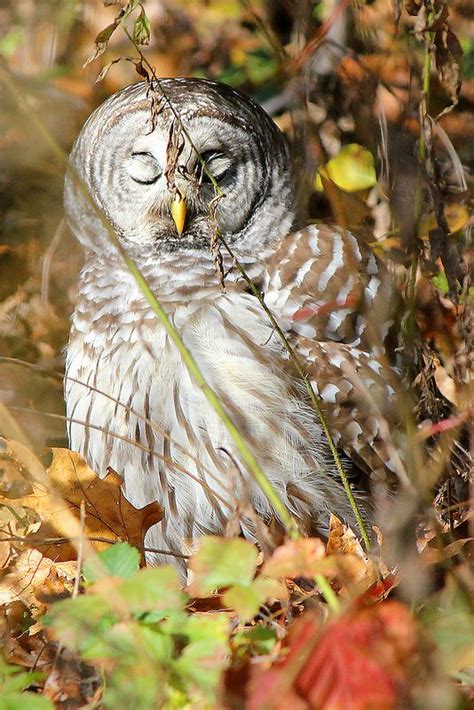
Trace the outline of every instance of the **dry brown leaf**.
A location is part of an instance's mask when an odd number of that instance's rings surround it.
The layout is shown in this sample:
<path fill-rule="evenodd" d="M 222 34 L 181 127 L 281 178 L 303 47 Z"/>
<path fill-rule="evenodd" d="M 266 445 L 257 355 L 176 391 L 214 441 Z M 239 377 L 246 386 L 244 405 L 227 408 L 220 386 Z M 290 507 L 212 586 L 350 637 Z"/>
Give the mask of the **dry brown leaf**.
<path fill-rule="evenodd" d="M 343 228 L 355 231 L 358 235 L 363 233 L 367 230 L 366 223 L 370 218 L 371 212 L 364 199 L 357 193 L 347 193 L 337 186 L 331 179 L 324 175 L 321 175 L 321 180 L 324 190 L 324 192 L 330 203 L 335 222 Z"/>
<path fill-rule="evenodd" d="M 435 49 L 435 63 L 439 78 L 443 86 L 449 95 L 453 105 L 457 104 L 461 87 L 462 75 L 462 63 L 463 51 L 459 40 L 449 27 L 447 23 L 443 23 L 442 27 L 435 33 L 434 43 Z"/>
<path fill-rule="evenodd" d="M 465 539 L 456 540 L 450 544 L 440 548 L 434 547 L 427 545 L 420 556 L 421 561 L 426 565 L 438 564 L 444 562 L 450 558 L 458 555 L 461 553 L 471 556 L 474 549 L 474 538 L 463 538 Z"/>
<path fill-rule="evenodd" d="M 53 459 L 48 469 L 44 469 L 38 459 L 22 445 L 10 441 L 6 443 L 13 458 L 21 457 L 31 481 L 32 493 L 17 499 L 16 503 L 37 513 L 41 520 L 41 525 L 34 535 L 28 536 L 28 542 L 39 549 L 43 555 L 59 561 L 76 559 L 76 546 L 70 538 L 78 538 L 83 534 L 97 551 L 104 549 L 110 544 L 122 540 L 142 550 L 144 537 L 150 526 L 161 520 L 162 510 L 156 502 L 137 510 L 125 498 L 121 489 L 122 479 L 113 471 L 102 480 L 90 469 L 79 455 L 66 449 L 52 449 Z M 84 530 L 79 529 L 80 507 L 83 500 L 85 508 Z M 60 538 L 57 543 L 51 540 Z"/>
<path fill-rule="evenodd" d="M 38 550 L 30 549 L 21 553 L 15 561 L 14 568 L 0 580 L 0 605 L 5 605 L 15 602 L 21 602 L 29 608 L 33 617 L 37 616 L 40 610 L 43 610 L 43 602 L 38 599 L 37 592 L 45 587 L 46 580 L 55 578 L 64 591 L 71 592 L 73 587 L 77 571 L 77 566 L 75 562 L 54 563 L 48 558 L 43 556 Z"/>
<path fill-rule="evenodd" d="M 358 539 L 350 527 L 341 522 L 335 515 L 331 513 L 330 522 L 330 527 L 326 550 L 327 554 L 334 559 L 337 565 L 339 579 L 344 587 L 357 585 L 359 591 L 366 589 L 381 576 L 375 564 L 365 553 Z"/>
<path fill-rule="evenodd" d="M 33 627 L 27 625 L 31 619 L 28 608 L 21 601 L 14 601 L 0 608 L 0 641 L 3 656 L 8 663 L 38 670 L 42 670 L 53 663 L 57 653 L 57 646 L 47 645 L 41 633 L 30 632 Z M 28 627 L 27 632 L 24 630 Z"/>
<path fill-rule="evenodd" d="M 439 365 L 435 368 L 433 376 L 440 393 L 450 402 L 456 406 L 459 402 L 456 384 L 454 380 L 442 365 Z"/>
<path fill-rule="evenodd" d="M 3 656 L 8 663 L 43 672 L 46 678 L 42 689 L 43 682 L 39 681 L 37 686 L 42 696 L 58 703 L 58 707 L 81 708 L 100 697 L 102 687 L 102 670 L 77 658 L 65 648 L 58 648 L 57 643 L 49 641 L 42 631 L 42 627 L 39 621 L 31 627 L 31 610 L 22 602 L 18 600 L 3 606 L 0 610 L 0 641 Z M 54 569 L 50 560 L 49 565 Z"/>
<path fill-rule="evenodd" d="M 0 569 L 4 569 L 7 565 L 10 559 L 11 555 L 11 544 L 7 541 L 0 541 Z"/>
<path fill-rule="evenodd" d="M 329 534 L 326 548 L 327 554 L 351 554 L 356 555 L 362 558 L 366 558 L 365 553 L 358 539 L 352 530 L 346 525 L 335 515 L 331 514 L 330 519 Z"/>
<path fill-rule="evenodd" d="M 1 439 L 4 447 L 4 457 L 12 463 L 12 469 L 8 471 L 5 480 L 9 482 L 11 473 L 15 470 L 15 482 L 19 476 L 28 481 L 34 481 L 47 483 L 48 479 L 46 471 L 43 465 L 39 459 L 28 446 L 18 441 L 10 439 Z"/>
<path fill-rule="evenodd" d="M 75 657 L 65 649 L 62 649 L 45 682 L 42 695 L 55 703 L 55 707 L 66 707 L 71 708 L 100 707 L 100 699 L 103 693 L 103 670 Z"/>
<path fill-rule="evenodd" d="M 38 601 L 44 604 L 50 604 L 56 601 L 59 601 L 70 596 L 72 589 L 72 579 L 68 579 L 60 574 L 60 568 L 57 568 L 53 563 L 47 576 L 42 584 L 35 587 L 35 596 Z"/>

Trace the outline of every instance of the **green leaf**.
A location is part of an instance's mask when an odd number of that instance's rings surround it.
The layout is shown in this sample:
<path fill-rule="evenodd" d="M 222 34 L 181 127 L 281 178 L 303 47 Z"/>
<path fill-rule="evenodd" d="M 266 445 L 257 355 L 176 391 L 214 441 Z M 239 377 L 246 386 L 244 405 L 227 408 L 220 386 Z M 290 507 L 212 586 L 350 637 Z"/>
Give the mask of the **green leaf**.
<path fill-rule="evenodd" d="M 185 597 L 181 589 L 177 571 L 169 566 L 162 566 L 157 568 L 145 568 L 140 571 L 120 584 L 117 591 L 123 598 L 132 613 L 139 614 L 155 610 L 162 611 L 172 611 L 183 608 L 185 601 Z"/>
<path fill-rule="evenodd" d="M 262 49 L 256 50 L 249 52 L 247 59 L 247 70 L 250 80 L 257 85 L 267 82 L 275 76 L 278 70 L 279 66 L 278 60 L 274 57 L 273 53 Z"/>
<path fill-rule="evenodd" d="M 234 66 L 230 66 L 223 69 L 218 75 L 218 80 L 236 87 L 243 85 L 247 79 L 245 71 L 242 67 Z"/>
<path fill-rule="evenodd" d="M 285 585 L 278 580 L 260 576 L 247 586 L 239 585 L 233 585 L 226 591 L 223 598 L 226 605 L 234 609 L 237 613 L 242 621 L 250 621 L 258 612 L 260 607 L 270 598 L 285 599 L 289 596 Z"/>
<path fill-rule="evenodd" d="M 126 578 L 130 577 L 139 570 L 140 554 L 138 550 L 125 541 L 112 545 L 97 555 L 99 563 L 93 558 L 85 563 L 83 573 L 86 582 L 91 583 L 95 582 L 107 575 Z"/>
<path fill-rule="evenodd" d="M 447 279 L 446 273 L 444 271 L 440 271 L 439 273 L 431 277 L 431 281 L 435 287 L 439 290 L 444 294 L 447 294 L 449 291 L 449 285 Z"/>
<path fill-rule="evenodd" d="M 233 648 L 238 650 L 243 655 L 268 655 L 273 652 L 277 639 L 276 632 L 268 627 L 259 624 L 253 627 L 237 633 L 232 640 L 232 644 Z"/>
<path fill-rule="evenodd" d="M 174 642 L 172 638 L 164 633 L 161 627 L 154 629 L 147 627 L 136 621 L 130 621 L 115 624 L 83 647 L 82 653 L 84 657 L 91 659 L 120 658 L 122 662 L 132 665 L 139 662 L 140 654 L 145 657 L 164 666 L 168 666 L 171 662 L 173 657 Z"/>
<path fill-rule="evenodd" d="M 227 643 L 227 639 L 229 634 L 229 620 L 226 614 L 206 614 L 201 616 L 191 615 L 181 615 L 181 619 L 175 615 L 165 620 L 161 626 L 165 633 L 183 638 L 189 643 L 196 641 L 211 640 L 219 640 L 223 643 Z"/>
<path fill-rule="evenodd" d="M 124 27 L 126 20 L 133 11 L 134 11 L 138 4 L 138 0 L 130 0 L 127 5 L 123 8 L 119 15 L 121 23 Z"/>
<path fill-rule="evenodd" d="M 134 24 L 133 31 L 133 38 L 137 45 L 145 45 L 149 44 L 151 31 L 149 20 L 142 5 L 140 14 Z"/>
<path fill-rule="evenodd" d="M 172 618 L 176 619 L 178 624 L 182 623 L 183 613 L 182 609 L 174 610 L 155 610 L 142 613 L 139 616 L 140 623 L 148 625 L 154 625 L 164 620 Z"/>
<path fill-rule="evenodd" d="M 140 634 L 143 641 L 143 648 L 145 648 L 153 659 L 163 665 L 167 666 L 172 662 L 174 649 L 174 642 L 172 638 L 164 633 L 162 628 L 154 629 L 141 625 Z"/>
<path fill-rule="evenodd" d="M 40 695 L 31 692 L 19 693 L 5 693 L 2 688 L 2 694 L 0 698 L 0 710 L 22 710 L 54 710 L 55 705 L 46 698 Z"/>
<path fill-rule="evenodd" d="M 35 682 L 44 679 L 44 673 L 38 671 L 34 672 L 25 672 L 22 667 L 9 664 L 0 655 L 0 681 L 2 692 L 13 692 L 25 690 Z"/>
<path fill-rule="evenodd" d="M 188 617 L 185 625 L 184 632 L 191 641 L 184 649 L 181 655 L 174 663 L 174 672 L 180 675 L 185 686 L 196 684 L 208 693 L 214 692 L 219 684 L 221 673 L 226 664 L 228 656 L 228 644 L 229 624 L 228 619 L 223 615 L 216 614 L 203 617 Z"/>
<path fill-rule="evenodd" d="M 349 144 L 341 149 L 337 156 L 331 159 L 323 166 L 319 169 L 315 179 L 315 189 L 319 191 L 323 191 L 323 186 L 321 178 L 321 174 L 330 179 L 340 188 L 348 192 L 356 192 L 369 189 L 375 185 L 377 181 L 373 156 L 368 150 L 357 144 Z"/>
<path fill-rule="evenodd" d="M 174 672 L 180 674 L 184 683 L 188 686 L 194 683 L 206 691 L 215 691 L 219 684 L 221 673 L 226 664 L 226 659 L 225 650 L 215 641 L 202 641 L 191 644 L 184 649 L 181 655 L 174 664 Z"/>
<path fill-rule="evenodd" d="M 191 594 L 200 595 L 207 595 L 219 588 L 234 585 L 248 586 L 254 577 L 258 552 L 256 547 L 251 543 L 241 538 L 227 539 L 211 536 L 203 538 L 199 549 L 195 555 L 191 558 L 189 566 L 193 573 L 190 589 Z"/>
<path fill-rule="evenodd" d="M 468 600 L 459 589 L 453 589 L 454 582 L 441 592 L 435 603 L 425 610 L 421 617 L 425 626 L 438 646 L 441 665 L 446 672 L 453 674 L 464 670 L 470 666 L 474 667 L 474 646 L 472 642 L 474 625 L 474 616 Z"/>
<path fill-rule="evenodd" d="M 167 677 L 159 666 L 146 663 L 142 653 L 135 658 L 135 664 L 127 663 L 125 658 L 123 663 L 117 665 L 109 677 L 105 692 L 103 706 L 111 710 L 122 710 L 126 708 L 144 710 L 152 710 L 165 707 Z"/>
<path fill-rule="evenodd" d="M 474 665 L 474 649 L 473 642 L 474 616 L 467 610 L 458 609 L 444 614 L 438 613 L 431 618 L 429 629 L 441 652 L 442 664 L 448 672 L 455 672 Z"/>
<path fill-rule="evenodd" d="M 240 618 L 243 622 L 250 620 L 256 615 L 263 601 L 257 589 L 252 586 L 233 585 L 225 593 L 223 599 L 225 605 L 235 610 Z"/>
<path fill-rule="evenodd" d="M 108 603 L 103 597 L 92 595 L 86 595 L 58 602 L 51 607 L 47 615 L 43 616 L 43 623 L 53 628 L 61 642 L 73 650 L 80 650 L 83 646 L 91 641 L 91 636 L 103 631 L 113 625 L 117 619 L 112 614 Z"/>
<path fill-rule="evenodd" d="M 2 691 L 8 693 L 14 693 L 25 690 L 33 684 L 37 680 L 44 677 L 44 674 L 37 674 L 25 672 L 19 672 L 12 675 L 5 681 L 1 685 Z"/>
<path fill-rule="evenodd" d="M 24 40 L 25 36 L 25 29 L 18 27 L 13 27 L 10 31 L 6 32 L 0 39 L 0 54 L 7 60 L 13 55 Z"/>
<path fill-rule="evenodd" d="M 54 707 L 50 701 L 43 697 L 32 692 L 20 692 L 25 690 L 36 682 L 43 680 L 45 676 L 43 672 L 37 671 L 25 672 L 23 668 L 9 663 L 0 654 L 0 710 L 18 710 L 20 707 L 25 710 L 52 710 Z"/>

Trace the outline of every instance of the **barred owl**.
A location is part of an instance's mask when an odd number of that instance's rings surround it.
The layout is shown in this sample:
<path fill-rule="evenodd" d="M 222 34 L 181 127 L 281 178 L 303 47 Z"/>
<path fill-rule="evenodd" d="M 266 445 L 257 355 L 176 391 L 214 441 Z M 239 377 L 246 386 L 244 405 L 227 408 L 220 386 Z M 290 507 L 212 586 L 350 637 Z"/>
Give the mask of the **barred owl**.
<path fill-rule="evenodd" d="M 164 519 L 149 531 L 146 541 L 149 562 L 169 561 L 166 551 L 188 554 L 200 535 L 235 530 L 254 540 L 259 521 L 278 523 L 275 513 L 247 470 L 231 437 L 184 365 L 179 352 L 152 311 L 111 240 L 99 213 L 104 215 L 124 249 L 133 257 L 210 385 L 241 432 L 284 503 L 306 531 L 325 534 L 330 511 L 354 525 L 353 515 L 307 391 L 291 366 L 284 344 L 229 256 L 223 252 L 224 289 L 220 285 L 211 248 L 217 226 L 256 285 L 302 362 L 323 402 L 336 442 L 360 467 L 380 471 L 388 464 L 377 415 L 357 397 L 357 382 L 362 383 L 374 403 L 389 400 L 392 391 L 381 372 L 390 288 L 384 271 L 373 254 L 346 231 L 324 226 L 300 227 L 296 180 L 286 140 L 266 113 L 252 101 L 227 86 L 199 79 L 166 79 L 155 92 L 142 82 L 115 93 L 89 117 L 72 150 L 65 191 L 65 207 L 69 224 L 86 251 L 67 354 L 65 390 L 70 445 L 102 476 L 109 466 L 123 476 L 124 494 L 137 508 L 156 500 L 164 509 Z M 356 487 L 355 493 L 365 517 L 371 518 L 370 497 Z M 222 192 L 217 201 L 212 175 Z"/>

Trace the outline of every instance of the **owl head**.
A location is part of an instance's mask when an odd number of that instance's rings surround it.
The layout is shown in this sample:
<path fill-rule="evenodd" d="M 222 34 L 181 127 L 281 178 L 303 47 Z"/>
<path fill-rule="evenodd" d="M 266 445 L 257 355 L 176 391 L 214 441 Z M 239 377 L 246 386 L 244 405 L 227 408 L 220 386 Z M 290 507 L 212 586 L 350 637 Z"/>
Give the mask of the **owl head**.
<path fill-rule="evenodd" d="M 135 253 L 207 248 L 217 222 L 220 232 L 232 243 L 247 251 L 268 245 L 290 231 L 295 221 L 297 210 L 292 164 L 285 138 L 263 109 L 240 93 L 220 83 L 198 79 L 164 79 L 153 89 L 145 82 L 134 84 L 116 93 L 93 112 L 82 129 L 70 156 L 70 169 L 66 178 L 65 204 L 68 221 L 79 240 L 89 249 L 101 253 L 111 248 L 106 229 L 98 214 L 104 214 L 125 247 Z"/>

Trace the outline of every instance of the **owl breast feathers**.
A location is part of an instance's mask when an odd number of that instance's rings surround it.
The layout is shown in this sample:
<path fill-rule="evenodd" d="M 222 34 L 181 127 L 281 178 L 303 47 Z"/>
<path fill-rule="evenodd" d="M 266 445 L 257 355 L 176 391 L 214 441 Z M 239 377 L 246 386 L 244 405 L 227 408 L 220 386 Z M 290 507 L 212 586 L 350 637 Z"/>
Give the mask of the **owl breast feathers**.
<path fill-rule="evenodd" d="M 355 527 L 353 515 L 309 395 L 289 361 L 287 350 L 264 310 L 227 254 L 223 254 L 225 290 L 220 287 L 212 248 L 218 229 L 265 297 L 265 301 L 296 352 L 321 399 L 335 440 L 348 457 L 344 464 L 350 472 L 356 466 L 380 477 L 393 466 L 385 447 L 382 426 L 393 392 L 384 367 L 384 343 L 389 326 L 392 293 L 389 277 L 374 255 L 345 230 L 313 225 L 301 229 L 295 177 L 285 139 L 267 115 L 253 102 L 226 86 L 198 79 L 167 79 L 153 92 L 142 82 L 116 93 L 90 116 L 72 150 L 65 192 L 65 207 L 70 226 L 87 251 L 67 354 L 65 389 L 70 444 L 102 476 L 109 466 L 122 475 L 125 495 L 137 508 L 156 500 L 164 507 L 164 519 L 147 533 L 148 561 L 169 561 L 166 550 L 187 554 L 201 534 L 237 531 L 254 540 L 260 521 L 278 523 L 275 513 L 242 462 L 232 438 L 185 367 L 180 354 L 146 301 L 112 242 L 100 214 L 104 215 L 124 249 L 134 258 L 205 377 L 246 440 L 274 488 L 306 533 L 325 534 L 332 511 Z M 355 486 L 354 492 L 364 518 L 373 516 L 369 495 Z"/>

